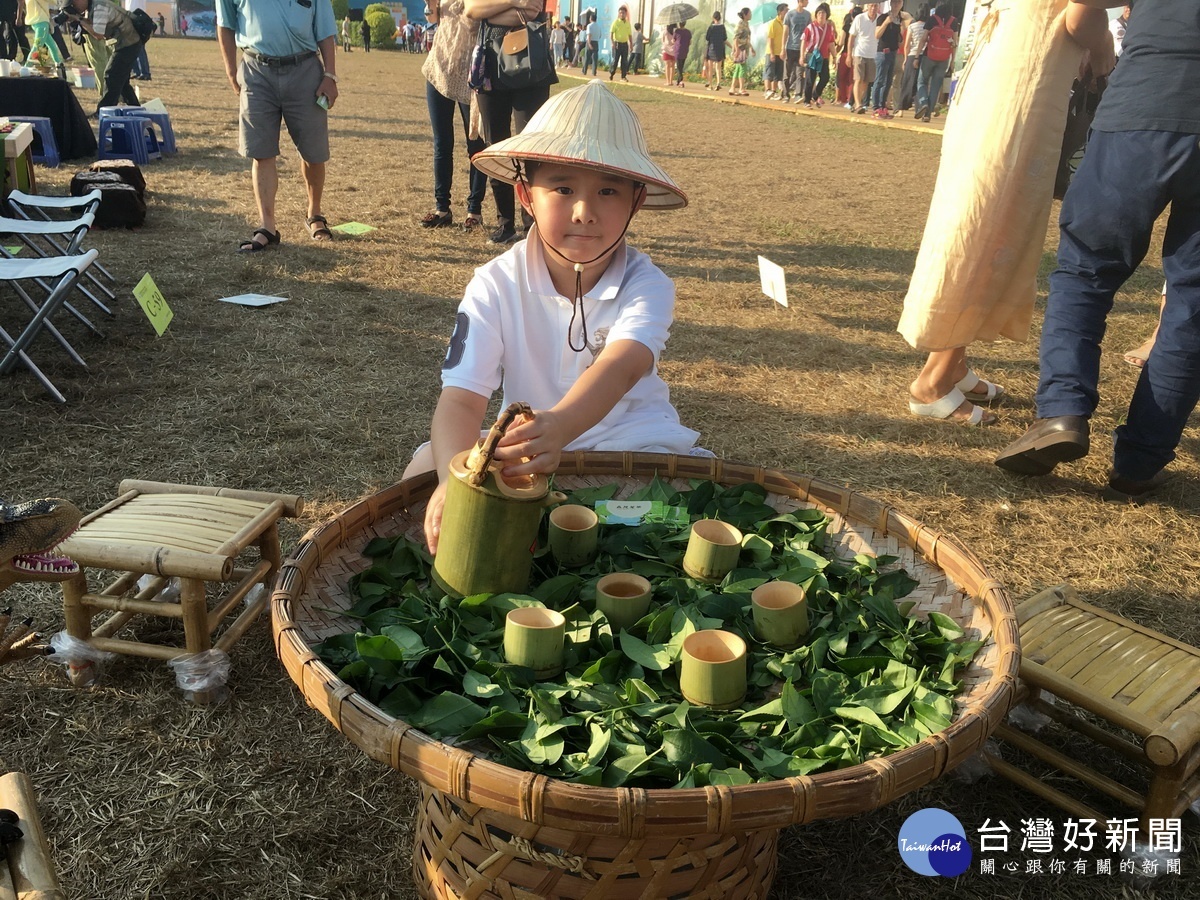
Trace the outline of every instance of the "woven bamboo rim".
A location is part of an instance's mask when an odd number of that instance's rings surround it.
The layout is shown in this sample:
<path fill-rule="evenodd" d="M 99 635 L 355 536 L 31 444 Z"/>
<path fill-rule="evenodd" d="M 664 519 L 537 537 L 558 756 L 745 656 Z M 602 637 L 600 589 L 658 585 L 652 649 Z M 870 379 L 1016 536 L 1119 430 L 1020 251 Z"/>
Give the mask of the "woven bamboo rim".
<path fill-rule="evenodd" d="M 964 625 L 970 638 L 991 634 L 966 672 L 953 724 L 909 749 L 842 770 L 745 786 L 690 789 L 604 788 L 573 784 L 503 766 L 463 748 L 446 745 L 384 713 L 342 681 L 313 653 L 310 644 L 353 628 L 354 622 L 329 611 L 350 606 L 346 583 L 369 563 L 359 552 L 370 537 L 406 532 L 419 540 L 425 502 L 437 484 L 434 474 L 417 476 L 364 499 L 308 533 L 283 567 L 272 600 L 272 627 L 278 656 L 309 703 L 370 757 L 466 802 L 544 826 L 636 838 L 771 829 L 871 811 L 941 776 L 978 751 L 1006 715 L 1013 698 L 1019 664 L 1019 633 L 1011 597 L 965 547 L 902 513 L 852 491 L 806 476 L 737 462 L 658 454 L 578 451 L 564 456 L 555 478 L 560 487 L 628 481 L 626 494 L 655 475 L 663 479 L 706 479 L 725 485 L 753 482 L 764 486 L 779 509 L 814 506 L 832 515 L 827 552 L 849 557 L 861 552 L 894 554 L 921 584 L 914 593 L 918 610 L 938 609 Z"/>

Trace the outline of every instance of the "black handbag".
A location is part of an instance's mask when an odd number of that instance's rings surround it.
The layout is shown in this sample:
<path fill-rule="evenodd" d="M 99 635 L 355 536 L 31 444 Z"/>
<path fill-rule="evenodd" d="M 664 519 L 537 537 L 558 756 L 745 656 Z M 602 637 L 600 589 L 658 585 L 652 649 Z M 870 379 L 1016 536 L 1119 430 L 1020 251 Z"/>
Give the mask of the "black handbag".
<path fill-rule="evenodd" d="M 549 24 L 542 15 L 504 33 L 494 33 L 490 43 L 496 62 L 496 78 L 492 88 L 513 91 L 538 86 L 556 79 L 549 39 Z"/>

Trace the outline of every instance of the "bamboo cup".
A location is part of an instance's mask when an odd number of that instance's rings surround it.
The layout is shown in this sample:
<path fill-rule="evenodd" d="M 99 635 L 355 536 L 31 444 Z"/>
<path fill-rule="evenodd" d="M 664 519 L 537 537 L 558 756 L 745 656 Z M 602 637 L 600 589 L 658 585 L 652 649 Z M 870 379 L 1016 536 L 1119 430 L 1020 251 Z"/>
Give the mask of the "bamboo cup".
<path fill-rule="evenodd" d="M 613 573 L 603 577 L 596 583 L 596 608 L 606 616 L 614 633 L 631 627 L 648 612 L 651 602 L 652 588 L 650 582 L 643 577 L 630 573 Z"/>
<path fill-rule="evenodd" d="M 549 545 L 556 560 L 563 566 L 570 568 L 580 567 L 594 561 L 598 550 L 599 520 L 595 511 L 585 506 L 572 504 L 557 507 L 550 513 L 548 531 Z"/>
<path fill-rule="evenodd" d="M 532 669 L 538 679 L 551 678 L 563 670 L 565 619 L 560 612 L 539 607 L 523 607 L 512 610 L 507 614 L 504 636 L 504 657 L 511 663 Z"/>
<path fill-rule="evenodd" d="M 735 567 L 741 552 L 742 533 L 733 525 L 714 519 L 705 519 L 693 523 L 682 566 L 686 573 L 697 581 L 718 582 Z"/>
<path fill-rule="evenodd" d="M 775 581 L 760 585 L 752 593 L 752 611 L 756 633 L 759 638 L 779 648 L 790 649 L 799 645 L 808 631 L 809 624 L 805 590 L 799 584 L 783 581 Z"/>
<path fill-rule="evenodd" d="M 747 682 L 746 643 L 734 633 L 718 630 L 697 631 L 685 638 L 682 646 L 680 683 L 683 696 L 689 703 L 720 709 L 736 708 L 745 697 Z"/>

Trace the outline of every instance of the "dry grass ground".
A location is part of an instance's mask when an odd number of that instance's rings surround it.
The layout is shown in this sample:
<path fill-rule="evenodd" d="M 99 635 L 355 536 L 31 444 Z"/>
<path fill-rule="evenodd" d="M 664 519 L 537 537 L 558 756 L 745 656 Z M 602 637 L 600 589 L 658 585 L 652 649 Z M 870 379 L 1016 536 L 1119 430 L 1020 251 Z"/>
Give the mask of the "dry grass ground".
<path fill-rule="evenodd" d="M 691 195 L 686 211 L 638 216 L 630 235 L 678 284 L 677 324 L 662 368 L 682 416 L 717 454 L 811 473 L 859 489 L 961 538 L 1017 596 L 1068 579 L 1098 604 L 1191 642 L 1200 641 L 1196 611 L 1200 550 L 1193 513 L 1200 498 L 1199 434 L 1189 428 L 1164 502 L 1138 509 L 1101 505 L 1094 495 L 1107 470 L 1106 444 L 1137 378 L 1117 352 L 1140 341 L 1153 325 L 1161 272 L 1155 255 L 1121 294 L 1110 322 L 1092 456 L 1043 481 L 1013 479 L 990 465 L 994 454 L 1028 425 L 1037 373 L 1036 342 L 977 349 L 977 366 L 1012 391 L 996 427 L 974 430 L 915 419 L 907 413 L 905 392 L 920 360 L 893 331 L 926 214 L 939 152 L 937 137 L 820 117 L 781 115 L 633 88 L 617 88 L 641 117 L 654 155 Z M 305 519 L 286 528 L 286 543 L 351 500 L 394 482 L 427 429 L 455 304 L 473 268 L 494 254 L 480 236 L 416 226 L 431 204 L 431 148 L 418 57 L 379 53 L 344 56 L 326 206 L 332 222 L 358 220 L 379 227 L 368 236 L 315 246 L 305 235 L 297 155 L 288 147 L 281 162 L 281 248 L 248 258 L 232 252 L 253 226 L 247 164 L 236 156 L 236 109 L 212 42 L 152 41 L 153 91 L 171 106 L 182 152 L 149 168 L 150 218 L 137 233 L 98 233 L 92 242 L 122 282 L 123 298 L 102 342 L 68 328 L 92 368 L 78 371 L 45 339 L 34 350 L 70 401 L 58 406 L 23 372 L 0 382 L 0 494 L 14 499 L 62 495 L 93 509 L 129 477 L 298 492 L 312 500 Z M 276 662 L 263 623 L 235 650 L 232 700 L 214 709 L 184 703 L 162 664 L 123 658 L 95 692 L 75 692 L 55 665 L 14 666 L 0 674 L 0 767 L 24 769 L 33 777 L 62 877 L 74 898 L 374 898 L 414 896 L 408 856 L 415 786 L 364 757 L 306 705 Z M 790 831 L 784 837 L 777 897 L 877 896 L 1084 898 L 1135 896 L 1118 876 L 1026 875 L 1018 838 L 1009 856 L 1022 872 L 931 881 L 906 871 L 895 853 L 899 825 L 912 810 L 933 804 L 955 811 L 971 834 L 990 816 L 1020 831 L 1020 818 L 1064 816 L 995 778 L 971 786 L 949 779 L 872 815 Z M 177 315 L 166 336 L 156 339 L 128 292 L 145 272 L 151 272 Z M 1196 820 L 1188 819 L 1182 877 L 1160 881 L 1148 895 L 1194 898 L 1200 878 Z M 14 589 L 6 595 L 50 631 L 62 626 L 59 594 L 43 587 Z M 756 262 L 761 252 L 788 268 L 791 309 L 776 308 L 760 294 Z M 216 299 L 247 291 L 285 295 L 290 302 L 259 311 L 232 307 Z M 72 170 L 39 171 L 46 189 L 62 191 Z M 465 169 L 460 164 L 454 213 L 461 218 Z M 1048 228 L 1047 266 L 1056 237 Z"/>

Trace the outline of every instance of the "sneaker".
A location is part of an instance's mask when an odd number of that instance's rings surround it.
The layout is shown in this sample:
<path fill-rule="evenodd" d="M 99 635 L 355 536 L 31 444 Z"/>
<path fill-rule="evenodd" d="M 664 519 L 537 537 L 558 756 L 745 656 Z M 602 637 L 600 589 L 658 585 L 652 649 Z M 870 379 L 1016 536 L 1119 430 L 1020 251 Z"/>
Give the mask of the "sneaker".
<path fill-rule="evenodd" d="M 809 102 L 805 102 L 804 106 L 805 106 L 806 109 L 813 109 L 813 103 Z"/>
<path fill-rule="evenodd" d="M 849 111 L 854 111 L 854 106 L 852 102 L 848 102 L 844 104 L 844 108 Z"/>
<path fill-rule="evenodd" d="M 858 107 L 855 111 L 856 114 L 862 115 L 866 113 L 866 107 L 864 106 L 862 107 Z"/>
<path fill-rule="evenodd" d="M 519 239 L 512 223 L 507 221 L 502 220 L 498 226 L 494 229 L 489 238 L 489 243 L 496 245 L 504 245 L 514 243 Z"/>
<path fill-rule="evenodd" d="M 930 112 L 926 111 L 922 119 L 922 121 L 927 123 L 931 121 Z"/>
<path fill-rule="evenodd" d="M 815 102 L 816 107 L 820 108 L 823 107 L 823 100 L 819 99 L 818 98 Z"/>

